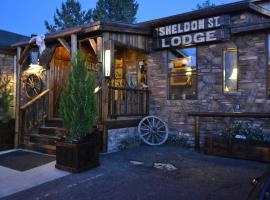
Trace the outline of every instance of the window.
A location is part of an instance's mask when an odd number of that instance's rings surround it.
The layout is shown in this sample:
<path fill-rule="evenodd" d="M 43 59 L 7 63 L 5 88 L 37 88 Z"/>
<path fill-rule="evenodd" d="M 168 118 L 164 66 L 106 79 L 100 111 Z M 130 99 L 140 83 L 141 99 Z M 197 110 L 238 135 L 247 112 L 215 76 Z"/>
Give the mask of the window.
<path fill-rule="evenodd" d="M 169 94 L 168 92 L 169 99 L 173 100 L 180 99 L 196 99 L 196 88 L 197 86 L 196 67 L 197 62 L 196 57 L 196 48 L 186 48 L 182 49 L 177 49 L 168 51 L 168 74 Z"/>
<path fill-rule="evenodd" d="M 229 48 L 224 51 L 224 89 L 223 87 L 224 93 L 232 93 L 237 92 L 237 81 L 238 77 L 237 58 L 237 49 L 233 48 Z"/>

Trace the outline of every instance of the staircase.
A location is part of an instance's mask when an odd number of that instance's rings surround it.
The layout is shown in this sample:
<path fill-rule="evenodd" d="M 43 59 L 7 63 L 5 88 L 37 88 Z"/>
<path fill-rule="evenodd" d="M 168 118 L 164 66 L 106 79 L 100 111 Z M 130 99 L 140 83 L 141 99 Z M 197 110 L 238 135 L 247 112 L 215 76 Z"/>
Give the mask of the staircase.
<path fill-rule="evenodd" d="M 49 120 L 45 120 L 45 121 L 44 125 L 32 131 L 31 132 L 28 136 L 28 141 L 27 143 L 23 145 L 25 149 L 36 151 L 47 154 L 51 154 L 55 155 L 56 151 L 56 145 L 55 147 L 56 142 L 60 140 L 60 139 L 57 135 L 58 130 L 62 128 L 63 124 L 62 119 L 58 118 L 54 118 Z"/>

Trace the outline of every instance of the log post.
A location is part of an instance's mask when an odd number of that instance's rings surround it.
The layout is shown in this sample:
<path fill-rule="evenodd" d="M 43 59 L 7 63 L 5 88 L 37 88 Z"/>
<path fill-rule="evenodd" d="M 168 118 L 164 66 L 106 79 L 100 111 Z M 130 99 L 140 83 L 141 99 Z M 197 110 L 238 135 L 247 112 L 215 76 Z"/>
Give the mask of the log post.
<path fill-rule="evenodd" d="M 106 41 L 110 40 L 109 39 L 109 35 L 110 34 L 106 33 L 102 35 L 104 36 L 103 37 L 101 41 L 98 37 L 97 44 L 98 47 L 97 47 L 100 51 L 100 55 L 102 62 L 101 68 L 102 66 L 101 74 L 102 96 L 102 121 L 103 127 L 102 144 L 102 152 L 107 152 L 108 148 L 108 130 L 106 125 L 105 124 L 108 119 L 108 86 L 105 77 L 104 65 L 105 63 L 105 57 Z"/>
<path fill-rule="evenodd" d="M 200 118 L 199 116 L 195 116 L 195 151 L 200 151 Z"/>
<path fill-rule="evenodd" d="M 16 97 L 15 116 L 15 133 L 14 142 L 15 148 L 18 148 L 20 139 L 21 131 L 21 122 L 20 107 L 21 89 L 21 66 L 19 63 L 19 61 L 21 57 L 22 48 L 21 47 L 17 47 L 16 65 L 16 93 L 15 91 Z"/>
<path fill-rule="evenodd" d="M 77 52 L 77 47 L 78 49 L 77 44 L 77 35 L 76 34 L 72 34 L 71 37 L 71 57 L 74 58 L 74 56 L 75 56 Z"/>

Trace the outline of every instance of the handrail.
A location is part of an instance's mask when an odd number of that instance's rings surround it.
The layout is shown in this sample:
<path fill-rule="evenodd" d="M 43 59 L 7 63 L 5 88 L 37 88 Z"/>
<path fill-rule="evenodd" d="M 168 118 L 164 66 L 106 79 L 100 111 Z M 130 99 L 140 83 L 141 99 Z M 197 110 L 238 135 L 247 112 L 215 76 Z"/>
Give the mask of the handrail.
<path fill-rule="evenodd" d="M 48 94 L 50 90 L 48 89 L 46 90 L 45 90 L 37 96 L 35 97 L 31 100 L 22 106 L 21 105 L 20 110 L 24 110 L 31 106 L 33 104 L 44 96 Z"/>
<path fill-rule="evenodd" d="M 132 88 L 118 87 L 109 86 L 109 89 L 116 90 L 130 91 L 143 92 L 149 92 L 149 89 L 136 89 Z"/>

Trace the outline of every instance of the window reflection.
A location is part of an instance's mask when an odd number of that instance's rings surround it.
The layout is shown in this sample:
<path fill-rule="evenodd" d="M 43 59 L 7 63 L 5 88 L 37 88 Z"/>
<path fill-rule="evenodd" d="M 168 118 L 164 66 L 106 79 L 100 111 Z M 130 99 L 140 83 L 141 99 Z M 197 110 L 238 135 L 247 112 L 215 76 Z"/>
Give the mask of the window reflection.
<path fill-rule="evenodd" d="M 196 48 L 187 48 L 183 49 L 179 49 L 171 50 L 168 53 L 168 66 L 169 86 L 169 99 L 195 99 L 196 97 Z"/>
<path fill-rule="evenodd" d="M 224 52 L 224 92 L 227 93 L 237 92 L 237 81 L 238 77 L 237 58 L 237 49 L 233 48 L 229 48 L 231 49 L 226 49 Z"/>

